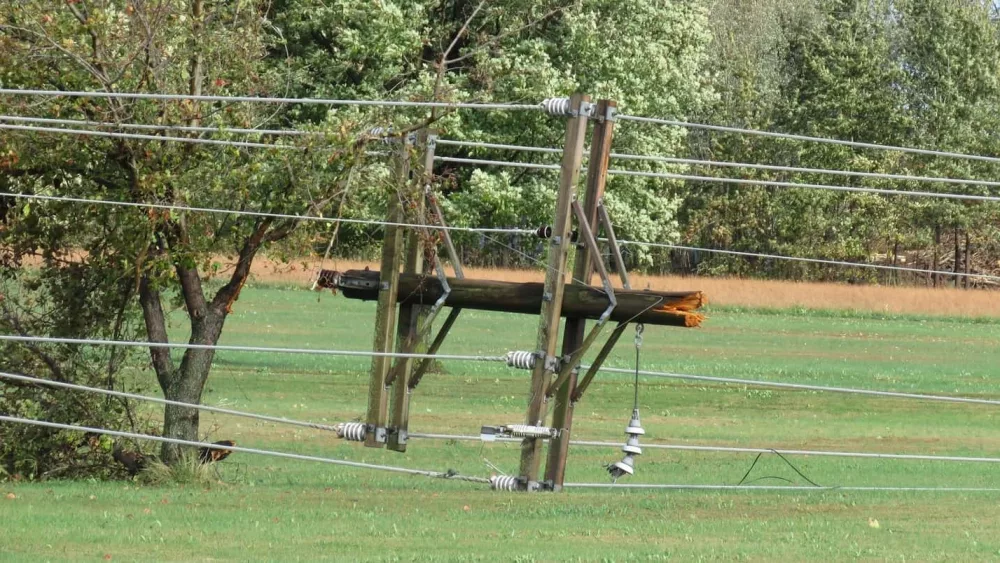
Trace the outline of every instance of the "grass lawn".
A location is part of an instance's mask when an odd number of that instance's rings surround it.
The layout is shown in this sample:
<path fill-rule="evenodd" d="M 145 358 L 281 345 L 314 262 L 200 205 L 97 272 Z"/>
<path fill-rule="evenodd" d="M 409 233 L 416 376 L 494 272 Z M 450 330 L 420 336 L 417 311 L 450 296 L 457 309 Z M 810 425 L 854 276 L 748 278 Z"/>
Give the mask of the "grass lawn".
<path fill-rule="evenodd" d="M 813 559 L 1000 560 L 999 493 L 934 493 L 582 490 L 536 495 L 497 493 L 483 486 L 236 453 L 220 465 L 221 482 L 210 487 L 145 487 L 132 483 L 0 483 L 0 560 L 508 560 Z M 917 392 L 1000 398 L 1000 321 L 715 308 L 701 329 L 647 327 L 641 367 L 651 370 Z M 639 389 L 646 443 L 703 444 L 883 452 L 1000 456 L 994 407 L 716 385 L 643 378 Z M 368 359 L 221 352 L 204 398 L 207 404 L 307 420 L 335 422 L 355 419 L 366 409 Z M 370 349 L 374 304 L 261 285 L 245 289 L 222 343 L 342 349 Z M 362 448 L 328 433 L 204 413 L 201 425 L 208 439 L 233 439 L 244 446 L 484 476 L 494 467 L 517 473 L 518 445 L 414 440 L 406 454 Z M 523 421 L 530 374 L 495 364 L 448 362 L 444 374 L 429 374 L 413 396 L 411 431 L 475 434 L 481 425 Z M 1000 487 L 995 464 L 794 457 L 789 460 L 810 479 L 822 485 Z M 644 450 L 631 483 L 736 484 L 745 474 L 755 455 Z M 537 321 L 534 317 L 465 311 L 442 353 L 495 355 L 532 347 Z M 631 408 L 632 386 L 628 375 L 602 374 L 576 409 L 574 436 L 581 439 L 621 441 Z M 602 464 L 620 459 L 620 450 L 577 447 L 571 450 L 567 482 L 607 482 Z M 759 484 L 808 484 L 780 458 L 764 455 L 747 479 Z M 634 353 L 629 332 L 609 364 L 631 369 Z"/>

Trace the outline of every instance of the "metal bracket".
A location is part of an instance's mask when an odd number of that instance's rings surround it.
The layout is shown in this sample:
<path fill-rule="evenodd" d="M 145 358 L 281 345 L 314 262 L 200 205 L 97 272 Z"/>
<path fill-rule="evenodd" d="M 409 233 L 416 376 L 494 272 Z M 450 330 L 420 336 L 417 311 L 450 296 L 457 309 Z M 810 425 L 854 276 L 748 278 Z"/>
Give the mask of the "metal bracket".
<path fill-rule="evenodd" d="M 631 289 L 631 285 L 618 242 L 614 230 L 611 220 L 602 200 L 598 202 L 597 211 L 601 222 L 604 227 L 608 243 L 615 261 L 618 273 L 625 289 Z"/>
<path fill-rule="evenodd" d="M 590 249 L 597 271 L 600 276 L 609 305 L 587 335 L 579 349 L 573 352 L 569 360 L 564 362 L 558 376 L 546 390 L 546 397 L 552 397 L 560 387 L 566 383 L 584 355 L 589 349 L 607 322 L 612 312 L 617 306 L 617 301 L 611 280 L 603 262 L 597 242 L 588 222 L 585 212 L 578 201 L 573 201 L 571 205 L 578 219 L 580 238 Z"/>
<path fill-rule="evenodd" d="M 383 427 L 378 427 L 372 428 L 370 425 L 368 428 L 368 432 L 373 433 L 375 437 L 375 441 L 378 443 L 386 443 L 387 439 L 387 429 Z"/>
<path fill-rule="evenodd" d="M 580 107 L 579 112 L 572 112 L 572 116 L 575 117 L 580 116 L 593 117 L 596 112 L 597 105 L 592 102 L 582 101 Z"/>

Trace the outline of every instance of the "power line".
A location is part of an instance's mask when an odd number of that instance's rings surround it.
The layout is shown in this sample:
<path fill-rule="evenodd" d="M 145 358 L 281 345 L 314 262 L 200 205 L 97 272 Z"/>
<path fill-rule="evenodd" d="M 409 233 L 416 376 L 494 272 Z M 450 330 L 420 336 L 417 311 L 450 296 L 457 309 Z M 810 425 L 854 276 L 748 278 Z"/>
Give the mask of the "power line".
<path fill-rule="evenodd" d="M 637 241 L 619 240 L 619 244 L 627 245 L 646 246 L 680 250 L 695 251 L 749 257 L 784 260 L 820 264 L 875 269 L 920 274 L 932 274 L 985 279 L 993 281 L 1000 281 L 1000 276 L 991 275 L 905 267 L 886 265 L 824 259 L 820 259 L 770 254 L 716 249 L 660 243 L 650 243 Z"/>
<path fill-rule="evenodd" d="M 82 432 L 186 446 L 272 456 L 303 461 L 310 461 L 359 468 L 446 479 L 467 481 L 479 483 L 489 483 L 489 479 L 459 475 L 452 472 L 438 472 L 412 469 L 394 466 L 382 465 L 275 451 L 186 440 L 129 432 L 36 420 L 0 415 L 0 422 L 31 425 L 49 428 Z"/>
<path fill-rule="evenodd" d="M 751 386 L 830 392 L 886 397 L 958 403 L 977 404 L 1000 406 L 1000 400 L 983 399 L 912 393 L 873 390 L 804 384 L 781 382 L 695 375 L 662 372 L 640 371 L 641 375 L 661 378 L 719 383 L 727 383 Z M 633 370 L 615 368 L 601 367 L 600 371 L 613 373 L 634 374 Z M 581 369 L 588 369 L 590 366 L 581 366 Z"/>
<path fill-rule="evenodd" d="M 534 235 L 536 230 L 519 228 L 497 228 L 426 225 L 411 223 L 397 223 L 384 221 L 341 218 L 332 218 L 223 209 L 134 202 L 123 202 L 95 199 L 77 198 L 65 196 L 51 196 L 5 192 L 0 192 L 0 197 L 47 201 L 94 204 L 124 207 L 161 209 L 175 211 L 202 212 L 244 216 L 267 217 L 324 222 L 384 226 L 395 226 L 407 228 L 427 228 L 476 233 Z M 619 240 L 620 244 L 654 247 L 705 252 L 833 265 L 915 273 L 943 275 L 987 279 L 1000 282 L 1000 277 L 992 275 L 945 271 L 853 262 L 747 252 L 627 240 Z"/>
<path fill-rule="evenodd" d="M 756 453 L 760 454 L 773 453 L 784 455 L 795 455 L 806 456 L 901 460 L 991 463 L 1000 463 L 1000 458 L 914 454 L 898 454 L 867 452 L 857 452 L 766 448 L 731 447 L 723 446 L 656 444 L 643 443 L 642 448 L 682 451 L 691 451 L 729 453 Z M 621 443 L 579 440 L 570 442 L 571 445 L 617 448 L 621 448 Z"/>
<path fill-rule="evenodd" d="M 299 215 L 202 207 L 136 202 L 129 202 L 81 198 L 65 196 L 54 196 L 8 192 L 0 192 L 0 197 L 45 201 L 106 205 L 110 206 L 177 211 L 214 213 L 256 217 L 267 217 L 283 219 L 313 221 L 329 223 L 340 223 L 385 226 L 394 226 L 406 228 L 447 230 L 454 231 L 482 233 L 533 234 L 534 230 L 515 228 L 476 228 L 453 226 L 426 225 L 415 223 L 401 223 L 378 220 L 369 220 Z"/>
<path fill-rule="evenodd" d="M 790 140 L 805 141 L 869 149 L 883 150 L 924 155 L 973 160 L 994 163 L 1000 163 L 1000 158 L 987 156 L 975 155 L 953 152 L 885 145 L 820 137 L 764 131 L 751 129 L 695 123 L 665 119 L 634 116 L 619 114 L 617 118 L 624 121 L 629 121 L 673 126 L 730 133 L 735 133 Z"/>
<path fill-rule="evenodd" d="M 951 493 L 976 493 L 981 492 L 996 493 L 1000 492 L 1000 488 L 958 487 L 923 487 L 859 486 L 818 486 L 772 485 L 704 485 L 682 484 L 608 483 L 565 483 L 563 487 L 580 489 L 589 488 L 636 489 L 696 490 L 735 491 L 785 491 L 808 492 L 928 492 Z"/>
<path fill-rule="evenodd" d="M 185 100 L 211 102 L 241 102 L 287 104 L 306 104 L 340 106 L 397 107 L 490 110 L 531 110 L 542 111 L 542 104 L 485 103 L 405 101 L 381 100 L 357 100 L 310 98 L 205 95 L 107 92 L 60 91 L 25 89 L 0 89 L 0 95 L 19 95 L 65 97 L 179 101 Z"/>
<path fill-rule="evenodd" d="M 715 177 L 681 174 L 612 169 L 606 172 L 610 175 L 630 176 L 717 183 L 729 183 L 749 185 L 811 189 L 917 197 L 925 197 L 974 201 L 1000 202 L 1000 196 L 989 196 L 941 192 L 909 191 L 862 187 L 840 186 L 823 184 L 801 183 L 722 177 Z M 434 157 L 437 161 L 458 163 L 505 167 L 555 170 L 561 169 L 560 165 L 477 159 L 446 157 Z"/>
<path fill-rule="evenodd" d="M 79 345 L 110 346 L 168 349 L 185 349 L 248 352 L 337 356 L 401 358 L 491 362 L 507 362 L 506 356 L 464 355 L 408 353 L 394 352 L 378 352 L 363 350 L 344 350 L 285 348 L 234 345 L 212 345 L 188 343 L 165 343 L 92 339 L 60 338 L 34 336 L 0 335 L 0 341 Z"/>
<path fill-rule="evenodd" d="M 282 145 L 239 141 L 169 136 L 87 130 L 23 125 L 0 124 L 0 129 L 34 132 L 103 137 L 107 138 L 130 139 L 187 143 L 248 148 L 285 149 L 302 150 L 302 147 L 291 145 Z"/>
<path fill-rule="evenodd" d="M 193 126 L 155 124 L 118 123 L 110 122 L 15 116 L 7 115 L 0 115 L 0 121 L 65 125 L 80 127 L 98 127 L 143 130 L 162 130 L 188 132 L 259 135 L 292 136 L 299 136 L 322 135 L 322 132 L 279 129 L 255 129 L 220 127 Z"/>
<path fill-rule="evenodd" d="M 642 448 L 682 451 L 716 452 L 721 453 L 755 453 L 759 454 L 774 453 L 784 455 L 793 455 L 827 457 L 930 461 L 1000 463 L 1000 458 L 912 454 L 900 454 L 814 450 L 739 447 L 696 445 L 658 444 L 643 443 Z M 421 439 L 472 441 L 482 441 L 481 436 L 410 432 L 407 437 Z M 619 442 L 572 440 L 568 443 L 573 446 L 619 448 L 623 445 Z M 522 442 L 519 438 L 500 438 L 493 439 L 496 441 L 516 443 Z"/>
<path fill-rule="evenodd" d="M 864 172 L 844 170 L 813 168 L 747 163 L 653 156 L 611 153 L 611 158 L 622 160 L 648 161 L 668 163 L 696 165 L 718 167 L 742 168 L 773 171 L 833 175 L 879 179 L 955 184 L 960 185 L 975 185 L 991 187 L 1000 187 L 1000 182 L 969 179 L 963 179 L 940 177 L 932 177 L 882 173 Z"/>
<path fill-rule="evenodd" d="M 451 146 L 477 148 L 484 148 L 504 150 L 558 154 L 564 151 L 558 148 L 552 148 L 517 145 L 502 144 L 479 142 L 461 141 L 445 139 L 439 139 L 435 142 L 440 145 Z"/>
<path fill-rule="evenodd" d="M 252 413 L 217 407 L 183 402 L 136 394 L 50 380 L 5 372 L 0 372 L 0 378 L 53 387 L 93 393 L 160 404 L 177 406 L 195 409 L 203 411 L 302 427 L 327 431 L 337 431 L 334 426 Z"/>
<path fill-rule="evenodd" d="M 895 190 L 864 187 L 840 186 L 824 184 L 802 183 L 723 177 L 716 177 L 668 173 L 649 172 L 629 170 L 608 170 L 609 175 L 645 177 L 715 183 L 727 183 L 749 185 L 810 189 L 903 196 L 936 198 L 973 201 L 1000 202 L 1000 196 L 991 196 L 937 192 Z"/>
<path fill-rule="evenodd" d="M 499 161 L 479 159 L 475 159 L 451 157 L 444 157 L 434 156 L 435 161 L 465 164 L 470 164 L 496 166 L 531 169 L 560 170 L 562 166 L 555 164 L 546 164 L 506 161 Z"/>

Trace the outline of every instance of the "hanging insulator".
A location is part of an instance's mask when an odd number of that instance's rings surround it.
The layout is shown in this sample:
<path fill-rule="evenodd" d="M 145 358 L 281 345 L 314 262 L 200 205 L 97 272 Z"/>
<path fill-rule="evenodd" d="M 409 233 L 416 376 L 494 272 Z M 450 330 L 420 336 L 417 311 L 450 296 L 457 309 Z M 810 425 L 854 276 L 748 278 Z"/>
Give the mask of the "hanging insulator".
<path fill-rule="evenodd" d="M 539 227 L 535 232 L 535 235 L 539 238 L 543 239 L 547 239 L 551 238 L 552 234 L 552 227 L 548 225 L 544 225 Z"/>
<path fill-rule="evenodd" d="M 507 354 L 506 359 L 508 366 L 520 369 L 534 369 L 537 358 L 533 352 L 525 351 L 509 351 Z"/>
<path fill-rule="evenodd" d="M 516 491 L 520 490 L 520 483 L 517 477 L 500 475 L 492 475 L 489 480 L 491 489 L 501 491 Z"/>
<path fill-rule="evenodd" d="M 567 116 L 571 115 L 570 98 L 546 98 L 541 104 L 544 111 L 550 115 L 557 116 Z"/>
<path fill-rule="evenodd" d="M 632 476 L 634 473 L 634 458 L 631 454 L 627 454 L 622 461 L 607 466 L 608 471 L 615 482 L 620 478 L 627 475 Z"/>
<path fill-rule="evenodd" d="M 638 409 L 634 409 L 630 421 L 624 433 L 628 436 L 635 436 L 644 435 L 645 432 L 641 425 Z"/>
<path fill-rule="evenodd" d="M 335 426 L 335 430 L 339 438 L 351 441 L 365 441 L 367 432 L 367 426 L 365 423 L 355 422 L 348 422 L 346 423 L 339 423 Z"/>
<path fill-rule="evenodd" d="M 625 445 L 623 446 L 622 451 L 628 454 L 638 455 L 642 455 L 642 450 L 639 444 L 639 440 L 638 436 L 630 436 L 627 441 Z"/>

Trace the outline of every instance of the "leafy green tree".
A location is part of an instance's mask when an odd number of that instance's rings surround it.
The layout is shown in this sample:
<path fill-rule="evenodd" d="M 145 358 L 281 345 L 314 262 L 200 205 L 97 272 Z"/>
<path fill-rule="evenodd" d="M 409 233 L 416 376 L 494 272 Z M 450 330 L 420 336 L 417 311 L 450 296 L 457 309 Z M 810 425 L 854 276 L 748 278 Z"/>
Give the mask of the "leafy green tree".
<path fill-rule="evenodd" d="M 52 290 L 99 302 L 114 296 L 127 315 L 140 314 L 150 342 L 168 342 L 168 309 L 172 303 L 185 311 L 190 344 L 216 344 L 259 251 L 290 236 L 299 223 L 294 220 L 23 200 L 7 213 L 0 240 L 6 266 L 16 269 L 35 254 L 43 264 L 38 274 Z M 200 94 L 269 93 L 278 83 L 262 64 L 267 48 L 262 2 L 216 2 L 168 0 L 160 2 L 69 2 L 60 5 L 39 1 L 8 3 L 0 10 L 0 64 L 4 87 L 48 89 Z M 296 214 L 325 214 L 334 205 L 343 180 L 364 151 L 354 140 L 352 121 L 336 119 L 328 134 L 309 138 L 288 149 L 252 149 L 171 142 L 15 132 L 0 138 L 5 187 L 21 193 Z M 22 99 L 0 99 L 2 113 L 89 120 L 117 124 L 129 122 L 216 127 L 254 127 L 269 121 L 274 108 L 251 104 L 132 100 L 114 98 Z M 151 365 L 166 399 L 198 404 L 211 369 L 213 350 L 187 350 L 178 361 L 163 347 L 150 350 Z M 198 439 L 198 410 L 168 406 L 164 413 L 163 435 L 188 440 Z M 88 307 L 98 317 L 77 327 L 68 322 L 64 335 L 95 336 L 116 322 L 113 315 Z M 181 449 L 165 444 L 161 458 L 173 463 Z M 52 314 L 72 319 L 81 309 L 52 307 Z M 232 268 L 222 272 L 216 256 L 233 256 Z M 81 361 L 78 355 L 65 357 L 68 362 Z"/>

